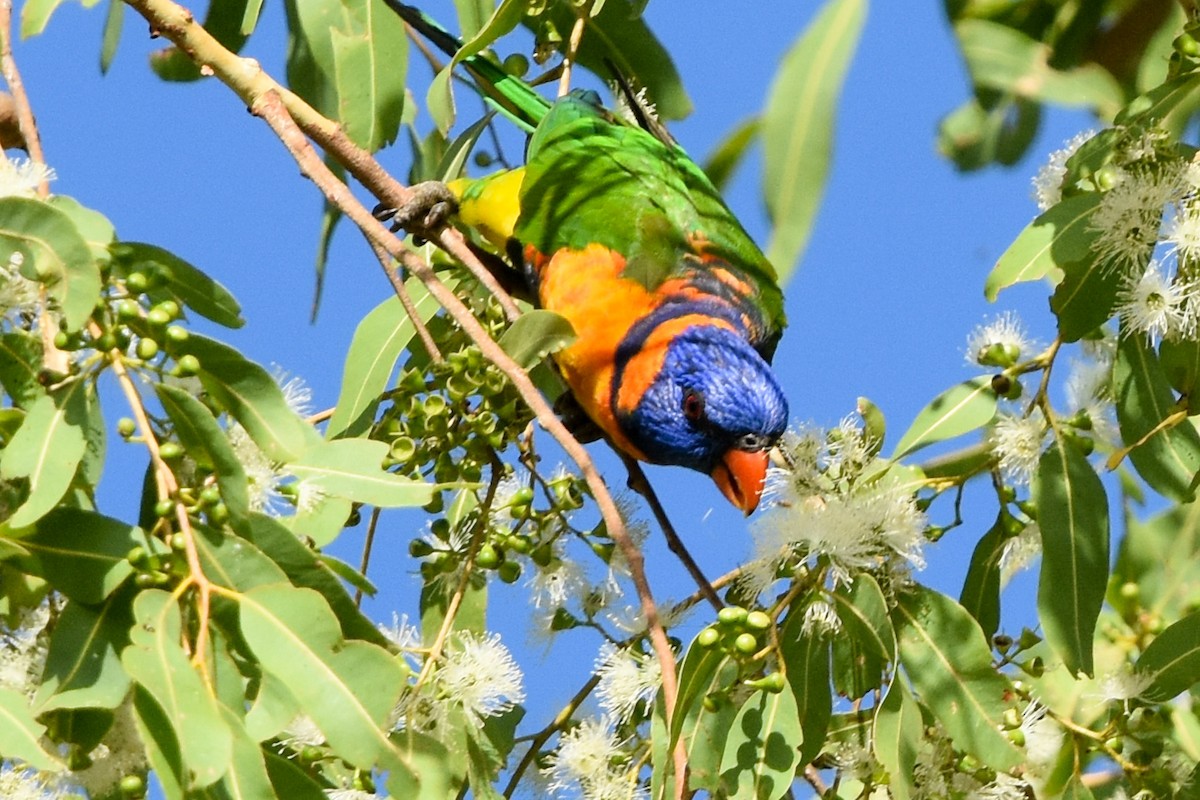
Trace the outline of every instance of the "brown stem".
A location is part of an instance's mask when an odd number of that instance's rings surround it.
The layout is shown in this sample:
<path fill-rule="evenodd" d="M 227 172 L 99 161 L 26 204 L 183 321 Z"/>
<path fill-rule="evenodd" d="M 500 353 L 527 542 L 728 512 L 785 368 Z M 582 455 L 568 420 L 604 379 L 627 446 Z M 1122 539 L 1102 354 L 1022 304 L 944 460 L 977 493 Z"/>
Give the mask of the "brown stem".
<path fill-rule="evenodd" d="M 375 507 L 372 511 L 366 533 L 360 565 L 359 573 L 365 577 L 367 572 L 378 522 L 382 511 L 381 507 Z M 360 587 L 355 589 L 354 603 L 356 607 L 361 607 L 363 591 Z"/>
<path fill-rule="evenodd" d="M 599 676 L 594 674 L 589 679 L 547 726 L 533 736 L 528 750 L 515 768 L 503 793 L 506 798 L 511 798 L 517 787 L 521 778 L 545 743 L 570 720 L 578 709 L 599 683 Z"/>
<path fill-rule="evenodd" d="M 563 98 L 570 90 L 571 71 L 577 57 L 587 20 L 591 15 L 592 1 L 588 0 L 581 8 L 577 9 L 577 16 L 567 43 L 567 49 L 564 54 L 558 89 L 558 96 Z"/>
<path fill-rule="evenodd" d="M 657 495 L 640 465 L 636 460 L 624 454 L 620 454 L 629 474 L 628 486 L 643 497 L 650 507 L 666 539 L 669 548 L 679 559 L 693 579 L 704 598 L 718 611 L 725 606 L 678 535 L 668 517 Z"/>

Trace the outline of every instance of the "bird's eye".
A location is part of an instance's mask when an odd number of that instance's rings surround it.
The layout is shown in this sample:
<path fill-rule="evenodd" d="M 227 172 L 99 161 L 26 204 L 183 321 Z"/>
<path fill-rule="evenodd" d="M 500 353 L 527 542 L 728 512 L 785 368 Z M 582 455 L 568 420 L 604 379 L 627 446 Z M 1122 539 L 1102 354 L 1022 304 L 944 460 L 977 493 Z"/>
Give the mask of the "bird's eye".
<path fill-rule="evenodd" d="M 703 396 L 700 392 L 690 389 L 685 391 L 682 404 L 683 415 L 689 420 L 695 422 L 703 418 L 705 405 Z"/>

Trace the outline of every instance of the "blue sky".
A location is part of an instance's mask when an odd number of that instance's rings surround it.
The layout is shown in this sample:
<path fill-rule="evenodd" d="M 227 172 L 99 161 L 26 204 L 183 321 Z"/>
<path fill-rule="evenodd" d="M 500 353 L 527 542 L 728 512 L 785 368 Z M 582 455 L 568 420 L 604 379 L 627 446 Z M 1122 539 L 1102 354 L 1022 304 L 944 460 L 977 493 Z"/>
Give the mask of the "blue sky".
<path fill-rule="evenodd" d="M 1016 308 L 1043 342 L 1053 337 L 1045 286 L 1011 288 L 993 308 L 982 298 L 983 279 L 998 256 L 1036 212 L 1028 182 L 1045 155 L 1092 122 L 1081 113 L 1050 111 L 1026 161 L 1014 167 L 961 176 L 935 150 L 936 122 L 967 97 L 968 83 L 938 2 L 874 2 L 841 101 L 831 178 L 808 250 L 787 290 L 790 325 L 776 357 L 779 373 L 796 419 L 829 426 L 853 411 L 858 395 L 870 397 L 887 415 L 893 443 L 923 405 L 945 388 L 974 375 L 963 359 L 966 336 L 985 316 Z M 357 321 L 390 293 L 369 250 L 348 227 L 339 232 L 330 261 L 324 304 L 316 326 L 308 324 L 320 198 L 270 132 L 219 83 L 163 84 L 148 70 L 146 55 L 162 45 L 147 39 L 145 22 L 127 12 L 123 43 L 108 77 L 97 70 L 104 9 L 60 8 L 44 36 L 18 44 L 16 51 L 40 126 L 48 160 L 59 174 L 54 189 L 108 214 L 122 239 L 149 241 L 171 249 L 224 282 L 244 304 L 247 327 L 220 335 L 260 362 L 277 364 L 309 381 L 317 407 L 331 406 L 337 395 L 343 356 Z M 673 55 L 697 110 L 671 129 L 689 152 L 701 159 L 740 119 L 759 111 L 780 58 L 818 7 L 813 3 L 655 0 L 646 15 Z M 516 649 L 540 691 L 529 707 L 534 730 L 582 683 L 599 642 L 587 632 L 568 632 L 552 645 L 530 638 L 522 588 L 499 587 L 490 621 Z M 708 574 L 722 573 L 750 551 L 746 525 L 703 475 L 656 468 L 650 473 L 677 527 Z M 418 578 L 406 546 L 423 521 L 401 515 L 382 531 L 370 575 L 382 590 L 369 609 L 378 618 L 414 610 Z M 967 503 L 966 524 L 929 549 L 930 565 L 920 579 L 957 597 L 971 549 L 993 521 L 994 505 Z M 134 519 L 143 458 L 113 436 L 102 502 L 106 513 Z M 767 226 L 758 188 L 760 162 L 753 156 L 742 169 L 727 198 L 753 236 L 765 245 Z M 268 2 L 262 28 L 247 48 L 273 75 L 283 75 L 282 6 Z M 648 572 L 659 596 L 676 598 L 690 591 L 686 576 L 655 538 L 649 548 Z M 1033 582 L 1022 580 L 1010 592 L 1004 628 L 1014 633 L 1032 621 Z M 617 487 L 623 483 L 620 466 L 597 445 L 592 447 Z M 381 156 L 384 164 L 403 175 L 408 157 L 403 146 Z M 358 534 L 349 534 L 338 554 L 356 562 Z M 947 523 L 950 508 L 934 506 L 935 521 Z"/>

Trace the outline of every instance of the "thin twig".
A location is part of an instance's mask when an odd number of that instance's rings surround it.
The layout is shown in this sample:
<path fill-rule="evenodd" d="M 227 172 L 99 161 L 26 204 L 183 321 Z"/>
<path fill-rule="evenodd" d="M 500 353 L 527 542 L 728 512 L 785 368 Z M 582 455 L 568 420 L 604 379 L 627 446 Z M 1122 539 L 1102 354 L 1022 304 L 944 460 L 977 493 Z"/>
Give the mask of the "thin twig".
<path fill-rule="evenodd" d="M 621 457 L 629 474 L 628 484 L 631 489 L 641 495 L 648 503 L 666 539 L 669 548 L 680 560 L 695 582 L 700 592 L 717 611 L 725 606 L 678 535 L 668 517 L 658 497 L 638 461 L 622 452 Z"/>
<path fill-rule="evenodd" d="M 200 563 L 193 529 L 186 509 L 178 495 L 179 486 L 171 469 L 162 458 L 158 442 L 151 425 L 139 392 L 123 363 L 121 354 L 117 351 L 110 353 L 113 371 L 127 400 L 142 440 L 148 450 L 155 473 L 160 500 L 170 500 L 173 504 L 177 526 L 184 539 L 184 548 L 189 574 L 184 584 L 190 583 L 195 586 L 198 594 L 198 625 L 192 661 L 206 681 L 211 680 L 205 665 L 205 651 L 208 632 L 212 584 L 204 573 Z"/>
<path fill-rule="evenodd" d="M 371 243 L 372 249 L 388 277 L 394 291 L 406 313 L 413 325 L 417 335 L 433 363 L 443 363 L 444 359 L 425 323 L 421 318 L 409 293 L 401 274 L 395 267 L 393 258 L 384 247 L 376 243 Z"/>
<path fill-rule="evenodd" d="M 374 507 L 372 511 L 367 527 L 359 571 L 361 575 L 365 577 L 367 572 L 378 522 L 382 511 L 381 507 Z M 363 591 L 361 587 L 356 587 L 354 601 L 356 608 L 361 606 Z"/>
<path fill-rule="evenodd" d="M 503 793 L 506 798 L 511 798 L 517 787 L 522 776 L 546 742 L 557 732 L 563 728 L 599 683 L 599 675 L 593 674 L 589 679 L 547 726 L 533 736 L 528 750 L 515 768 Z"/>
<path fill-rule="evenodd" d="M 565 96 L 570 90 L 571 71 L 577 57 L 587 20 L 591 16 L 592 0 L 588 0 L 582 6 L 576 10 L 577 16 L 568 40 L 567 49 L 563 56 L 562 69 L 559 81 L 558 92 L 559 97 Z"/>

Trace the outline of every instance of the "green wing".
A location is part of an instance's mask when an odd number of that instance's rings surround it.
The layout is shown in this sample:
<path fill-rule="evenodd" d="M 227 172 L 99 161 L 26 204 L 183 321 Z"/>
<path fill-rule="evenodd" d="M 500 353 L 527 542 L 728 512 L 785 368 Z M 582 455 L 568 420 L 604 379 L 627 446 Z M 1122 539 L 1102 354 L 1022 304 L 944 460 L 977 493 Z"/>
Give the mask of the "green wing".
<path fill-rule="evenodd" d="M 556 102 L 531 137 L 515 236 L 544 255 L 597 243 L 623 254 L 628 262 L 624 273 L 653 291 L 666 280 L 679 277 L 699 263 L 717 264 L 751 287 L 751 300 L 764 326 L 761 339 L 774 341 L 785 325 L 782 296 L 774 269 L 751 239 L 701 169 L 680 148 L 668 145 L 641 129 L 616 118 L 579 92 Z"/>

